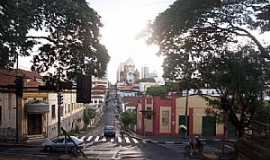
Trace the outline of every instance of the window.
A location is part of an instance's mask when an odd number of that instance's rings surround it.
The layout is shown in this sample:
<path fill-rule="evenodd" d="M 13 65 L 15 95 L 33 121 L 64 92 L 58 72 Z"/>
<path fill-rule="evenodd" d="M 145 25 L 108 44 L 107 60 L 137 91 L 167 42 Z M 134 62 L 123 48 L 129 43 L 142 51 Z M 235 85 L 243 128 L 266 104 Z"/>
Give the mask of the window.
<path fill-rule="evenodd" d="M 65 104 L 65 109 L 64 107 L 65 113 L 66 115 L 67 111 L 67 104 Z"/>
<path fill-rule="evenodd" d="M 146 109 L 145 118 L 150 120 L 151 118 L 152 120 L 152 111 L 151 107 L 147 107 Z"/>
<path fill-rule="evenodd" d="M 162 126 L 168 126 L 169 124 L 169 111 L 162 111 Z"/>
<path fill-rule="evenodd" d="M 55 105 L 52 105 L 51 109 L 52 107 L 52 119 L 55 119 L 56 115 L 55 114 Z"/>
<path fill-rule="evenodd" d="M 68 113 L 72 112 L 71 111 L 71 104 L 68 104 Z"/>

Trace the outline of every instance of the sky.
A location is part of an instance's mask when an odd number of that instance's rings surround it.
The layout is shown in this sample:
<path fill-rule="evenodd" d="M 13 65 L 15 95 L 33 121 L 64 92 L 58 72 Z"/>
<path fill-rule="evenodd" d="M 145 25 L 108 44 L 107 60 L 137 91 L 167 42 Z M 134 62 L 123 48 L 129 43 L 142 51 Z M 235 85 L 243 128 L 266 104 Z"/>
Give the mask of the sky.
<path fill-rule="evenodd" d="M 167 9 L 175 0 L 86 0 L 92 8 L 97 11 L 100 16 L 101 16 L 101 20 L 104 26 L 101 30 L 101 42 L 105 45 L 108 50 L 109 54 L 111 58 L 108 65 L 107 74 L 109 81 L 116 82 L 116 75 L 117 69 L 120 63 L 125 61 L 129 58 L 132 58 L 138 70 L 141 71 L 141 66 L 148 66 L 150 69 L 150 71 L 156 71 L 161 78 L 162 74 L 162 68 L 161 66 L 163 61 L 162 57 L 157 56 L 158 48 L 157 46 L 151 46 L 147 45 L 144 39 L 140 39 L 136 38 L 146 27 L 148 22 L 156 17 L 160 13 Z M 19 67 L 23 69 L 30 69 L 32 57 L 30 55 L 29 57 L 19 58 Z M 34 47 L 33 52 L 36 52 Z"/>
<path fill-rule="evenodd" d="M 158 14 L 168 8 L 175 0 L 88 0 L 90 7 L 94 8 L 99 14 L 102 18 L 101 20 L 104 26 L 101 30 L 102 38 L 102 42 L 107 48 L 111 57 L 111 59 L 108 65 L 108 77 L 111 82 L 116 82 L 116 73 L 119 63 L 126 61 L 129 57 L 132 58 L 140 72 L 142 66 L 149 66 L 150 70 L 154 70 L 158 72 L 159 76 L 162 76 L 162 69 L 161 67 L 163 59 L 156 55 L 158 51 L 157 46 L 151 46 L 147 45 L 144 39 L 136 39 L 136 37 L 140 32 L 144 30 L 149 20 L 153 20 Z"/>

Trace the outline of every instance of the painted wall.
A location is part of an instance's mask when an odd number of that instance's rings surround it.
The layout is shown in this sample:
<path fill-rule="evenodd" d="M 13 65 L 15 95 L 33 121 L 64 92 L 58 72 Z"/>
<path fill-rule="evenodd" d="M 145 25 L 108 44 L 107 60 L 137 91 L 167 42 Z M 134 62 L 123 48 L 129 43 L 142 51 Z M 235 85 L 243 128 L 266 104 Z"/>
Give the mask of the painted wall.
<path fill-rule="evenodd" d="M 191 135 L 201 135 L 202 133 L 202 126 L 203 120 L 202 122 L 203 116 L 207 116 L 208 115 L 204 112 L 207 108 L 211 108 L 212 107 L 208 105 L 207 101 L 203 98 L 199 96 L 189 96 L 188 101 L 188 115 L 190 115 L 190 111 L 192 110 L 192 116 L 190 116 L 190 120 L 193 122 L 190 126 Z M 185 109 L 186 101 L 186 97 L 180 97 L 176 98 L 176 131 L 179 135 L 179 116 L 181 115 L 185 115 Z M 216 135 L 218 136 L 222 136 L 224 132 L 224 125 L 220 123 L 216 123 Z"/>
<path fill-rule="evenodd" d="M 159 129 L 160 134 L 170 134 L 171 132 L 171 107 L 169 106 L 164 106 L 160 107 L 160 119 L 159 117 L 160 123 L 159 123 L 160 125 L 160 131 Z"/>
<path fill-rule="evenodd" d="M 13 93 L 8 93 L 2 92 L 4 93 L 0 93 L 0 99 L 1 113 L 2 111 L 0 122 L 0 140 L 3 139 L 7 140 L 9 139 L 13 140 L 15 139 L 16 131 L 16 99 L 16 95 Z"/>

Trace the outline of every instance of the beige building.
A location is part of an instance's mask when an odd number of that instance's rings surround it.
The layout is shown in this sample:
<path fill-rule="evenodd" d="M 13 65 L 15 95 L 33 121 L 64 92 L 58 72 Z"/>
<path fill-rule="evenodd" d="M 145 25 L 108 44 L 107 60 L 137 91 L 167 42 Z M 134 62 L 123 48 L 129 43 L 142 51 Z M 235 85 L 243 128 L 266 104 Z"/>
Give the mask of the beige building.
<path fill-rule="evenodd" d="M 38 139 L 48 137 L 50 138 L 58 136 L 58 129 L 57 125 L 58 119 L 58 108 L 57 93 L 43 89 L 39 89 L 40 81 L 40 76 L 32 72 L 24 71 L 20 72 L 25 75 L 24 82 L 24 88 L 22 97 L 18 97 L 18 117 L 19 123 L 18 130 L 19 138 L 21 142 L 26 142 L 34 139 Z M 14 82 L 15 78 L 13 72 L 9 72 L 5 74 L 1 74 L 0 87 L 0 140 L 10 141 L 14 141 L 16 137 L 16 98 Z M 66 90 L 62 93 L 63 97 L 63 103 L 61 111 L 61 126 L 68 131 L 75 128 L 77 126 L 82 129 L 83 125 L 82 117 L 83 113 L 83 104 L 76 103 L 76 90 Z"/>
<path fill-rule="evenodd" d="M 211 108 L 212 109 L 213 107 L 208 105 L 208 103 L 203 97 L 196 95 L 192 96 L 189 96 L 188 99 L 188 128 L 189 135 L 213 136 L 217 136 L 219 137 L 224 135 L 224 127 L 223 123 L 218 123 L 218 122 L 214 115 L 209 114 L 208 115 L 206 111 Z M 181 135 L 180 125 L 184 125 L 185 123 L 185 113 L 186 101 L 186 97 L 180 97 L 176 98 L 176 132 Z"/>

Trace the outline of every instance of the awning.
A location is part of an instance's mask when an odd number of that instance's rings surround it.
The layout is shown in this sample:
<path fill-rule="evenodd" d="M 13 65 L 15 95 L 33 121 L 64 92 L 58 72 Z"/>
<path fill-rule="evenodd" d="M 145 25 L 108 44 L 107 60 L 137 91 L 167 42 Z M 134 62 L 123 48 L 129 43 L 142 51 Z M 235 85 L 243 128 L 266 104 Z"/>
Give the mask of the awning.
<path fill-rule="evenodd" d="M 26 106 L 26 110 L 29 114 L 30 113 L 34 114 L 41 113 L 49 112 L 49 104 L 45 102 L 35 102 L 31 103 L 28 103 L 24 106 Z"/>

